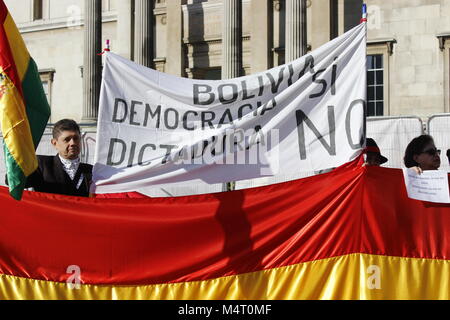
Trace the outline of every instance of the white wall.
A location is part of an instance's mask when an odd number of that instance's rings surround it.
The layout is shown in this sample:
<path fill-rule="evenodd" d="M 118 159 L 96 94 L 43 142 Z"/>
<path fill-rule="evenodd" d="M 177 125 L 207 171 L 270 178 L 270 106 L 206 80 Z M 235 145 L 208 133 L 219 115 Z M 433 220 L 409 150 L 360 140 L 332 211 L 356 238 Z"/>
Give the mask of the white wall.
<path fill-rule="evenodd" d="M 52 87 L 51 107 L 52 113 L 50 122 L 55 122 L 62 118 L 70 118 L 80 121 L 82 117 L 83 87 L 80 67 L 83 65 L 83 53 L 84 31 L 83 20 L 84 0 L 44 0 L 44 19 L 32 22 L 32 0 L 6 0 L 5 2 L 22 35 L 30 54 L 35 61 L 39 69 L 54 69 L 55 71 Z M 113 51 L 116 38 L 116 27 L 115 14 L 116 0 L 103 0 L 103 43 L 107 39 L 111 39 Z"/>

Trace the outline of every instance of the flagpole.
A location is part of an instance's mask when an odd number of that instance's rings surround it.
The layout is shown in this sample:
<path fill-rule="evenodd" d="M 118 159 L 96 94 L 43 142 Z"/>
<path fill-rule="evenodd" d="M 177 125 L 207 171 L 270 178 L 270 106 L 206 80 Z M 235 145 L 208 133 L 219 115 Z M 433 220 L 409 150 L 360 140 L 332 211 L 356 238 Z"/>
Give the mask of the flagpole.
<path fill-rule="evenodd" d="M 365 108 L 364 107 L 363 117 L 364 115 L 363 124 L 364 145 L 365 146 L 366 137 L 367 119 L 367 72 L 366 74 L 365 81 L 366 81 L 365 85 L 366 89 Z M 360 22 L 361 23 L 365 23 L 366 43 L 366 48 L 367 46 L 367 7 L 366 3 L 363 3 L 362 8 L 362 16 Z"/>
<path fill-rule="evenodd" d="M 108 39 L 106 39 L 106 42 L 105 47 L 102 52 L 97 54 L 98 55 L 104 55 L 106 51 L 107 52 L 110 52 L 110 40 Z"/>
<path fill-rule="evenodd" d="M 362 17 L 360 21 L 361 23 L 363 22 L 367 22 L 367 5 L 364 3 L 363 2 L 362 9 Z"/>

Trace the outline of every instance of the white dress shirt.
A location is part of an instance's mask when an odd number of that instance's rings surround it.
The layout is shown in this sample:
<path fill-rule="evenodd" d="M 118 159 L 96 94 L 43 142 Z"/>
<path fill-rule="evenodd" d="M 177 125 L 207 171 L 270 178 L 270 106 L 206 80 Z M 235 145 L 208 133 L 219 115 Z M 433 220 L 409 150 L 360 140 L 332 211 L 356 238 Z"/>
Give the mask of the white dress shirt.
<path fill-rule="evenodd" d="M 65 171 L 69 176 L 72 181 L 75 177 L 76 173 L 80 164 L 80 160 L 81 159 L 77 158 L 73 160 L 69 159 L 65 159 L 58 155 L 61 162 Z M 78 189 L 80 186 L 84 177 L 82 173 L 76 187 Z"/>

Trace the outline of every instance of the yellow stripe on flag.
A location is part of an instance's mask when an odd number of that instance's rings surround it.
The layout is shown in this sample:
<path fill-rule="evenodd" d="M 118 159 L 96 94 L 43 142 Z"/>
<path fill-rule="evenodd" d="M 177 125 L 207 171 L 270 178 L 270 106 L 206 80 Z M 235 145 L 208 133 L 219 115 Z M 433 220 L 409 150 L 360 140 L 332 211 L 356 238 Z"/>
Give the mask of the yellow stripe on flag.
<path fill-rule="evenodd" d="M 17 70 L 21 82 L 22 82 L 29 65 L 30 57 L 29 53 L 26 47 L 22 37 L 19 32 L 12 18 L 8 12 L 4 24 L 4 28 L 6 32 L 8 40 Z"/>
<path fill-rule="evenodd" d="M 4 142 L 16 162 L 22 170 L 26 177 L 36 170 L 38 166 L 31 134 L 30 126 L 28 122 L 24 104 L 21 96 L 17 89 L 5 73 L 0 71 L 1 82 L 0 87 L 0 108 L 4 108 L 0 112 L 0 122 L 2 127 Z"/>
<path fill-rule="evenodd" d="M 69 288 L 70 284 L 0 275 L 0 299 L 139 299 L 204 300 L 241 299 L 263 300 L 286 299 L 292 300 L 303 299 L 445 299 L 450 299 L 449 285 L 450 281 L 450 260 L 408 258 L 361 254 L 351 254 L 342 256 L 256 272 L 201 281 L 152 285 L 129 286 L 91 285 L 81 284 L 77 287 Z M 81 268 L 81 280 L 83 272 Z"/>

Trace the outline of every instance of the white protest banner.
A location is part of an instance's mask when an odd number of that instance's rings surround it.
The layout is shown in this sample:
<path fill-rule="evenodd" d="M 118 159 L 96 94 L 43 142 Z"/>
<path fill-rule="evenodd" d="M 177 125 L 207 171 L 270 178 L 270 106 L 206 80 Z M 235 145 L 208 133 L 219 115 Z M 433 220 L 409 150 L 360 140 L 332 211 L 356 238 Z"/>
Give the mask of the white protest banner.
<path fill-rule="evenodd" d="M 408 197 L 414 199 L 424 201 L 440 203 L 450 203 L 450 198 L 448 180 L 448 173 L 441 170 L 428 170 L 424 171 L 420 174 L 416 173 L 413 169 L 403 169 L 404 178 Z"/>
<path fill-rule="evenodd" d="M 366 81 L 366 45 L 365 24 L 363 23 L 314 51 L 292 62 L 261 73 L 233 79 L 214 81 L 186 79 L 166 74 L 144 67 L 111 53 L 106 54 L 100 101 L 96 153 L 91 193 L 113 193 L 133 191 L 152 186 L 160 186 L 200 179 L 211 184 L 275 175 L 279 173 L 320 170 L 335 167 L 352 160 L 360 154 L 364 138 L 364 120 Z"/>

